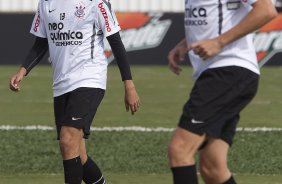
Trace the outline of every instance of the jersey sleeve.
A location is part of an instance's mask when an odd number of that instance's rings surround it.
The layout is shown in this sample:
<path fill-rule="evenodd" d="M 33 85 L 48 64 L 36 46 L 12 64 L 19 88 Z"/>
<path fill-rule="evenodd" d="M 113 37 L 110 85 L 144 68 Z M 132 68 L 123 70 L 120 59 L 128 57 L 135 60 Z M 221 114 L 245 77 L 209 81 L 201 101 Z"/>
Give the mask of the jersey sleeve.
<path fill-rule="evenodd" d="M 241 0 L 241 3 L 249 5 L 251 5 L 257 1 L 258 0 Z"/>
<path fill-rule="evenodd" d="M 30 33 L 38 37 L 46 38 L 47 36 L 46 31 L 44 25 L 44 20 L 42 14 L 41 1 L 39 1 L 38 6 L 38 8 L 33 21 L 32 24 L 31 28 Z"/>
<path fill-rule="evenodd" d="M 98 23 L 100 28 L 103 32 L 105 36 L 106 37 L 107 37 L 116 33 L 120 31 L 121 29 L 120 27 L 114 11 L 111 4 L 109 0 L 99 0 L 96 6 L 98 15 Z"/>

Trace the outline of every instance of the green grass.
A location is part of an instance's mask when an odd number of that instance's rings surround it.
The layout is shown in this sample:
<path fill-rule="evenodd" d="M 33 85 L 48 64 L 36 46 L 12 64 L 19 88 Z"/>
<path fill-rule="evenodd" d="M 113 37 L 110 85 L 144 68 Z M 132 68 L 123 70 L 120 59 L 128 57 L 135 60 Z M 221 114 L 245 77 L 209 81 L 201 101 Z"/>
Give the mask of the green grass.
<path fill-rule="evenodd" d="M 108 88 L 105 96 L 95 118 L 95 127 L 111 126 L 175 127 L 181 112 L 182 106 L 187 99 L 193 83 L 191 79 L 191 69 L 185 67 L 181 75 L 177 76 L 171 73 L 166 66 L 132 66 L 133 75 L 142 103 L 140 111 L 133 116 L 125 112 L 123 101 L 123 88 L 118 69 L 112 66 L 109 67 Z M 165 184 L 171 183 L 171 177 L 167 162 L 166 149 L 171 132 L 160 133 L 123 132 L 92 132 L 88 145 L 89 154 L 93 156 L 105 173 L 109 184 L 127 184 L 131 183 L 138 184 L 144 183 Z M 2 131 L 0 133 L 0 183 L 11 184 L 27 183 L 32 184 L 38 183 L 45 184 L 62 183 L 62 165 L 56 138 L 55 131 Z M 54 119 L 53 117 L 51 68 L 45 66 L 41 66 L 34 69 L 28 77 L 23 80 L 21 93 L 12 93 L 8 88 L 8 82 L 11 75 L 16 72 L 18 67 L 12 66 L 0 66 L 0 125 L 46 125 L 53 126 Z M 282 132 L 264 132 L 254 133 L 238 132 L 229 158 L 230 167 L 237 177 L 239 184 L 275 184 L 282 183 L 282 159 L 281 154 L 282 150 L 281 143 Z M 258 94 L 249 106 L 242 112 L 239 127 L 281 127 L 282 91 L 281 83 L 282 73 L 282 67 L 265 67 L 262 71 L 261 81 Z"/>
<path fill-rule="evenodd" d="M 127 173 L 139 174 L 162 173 L 169 173 L 166 149 L 171 133 L 167 132 L 160 133 L 158 132 L 153 133 L 139 132 L 92 132 L 92 136 L 87 143 L 89 154 L 93 156 L 98 163 L 105 172 L 118 173 L 122 174 Z M 12 131 L 0 131 L 1 138 L 0 141 L 0 158 L 1 162 L 0 173 L 7 173 L 5 174 L 15 173 L 36 174 L 61 173 L 62 169 L 61 159 L 58 148 L 55 134 L 53 131 L 27 131 L 16 130 Z M 233 147 L 230 151 L 229 163 L 232 171 L 239 174 L 259 174 L 274 175 L 272 174 L 282 175 L 282 159 L 281 155 L 282 149 L 280 140 L 282 135 L 281 131 L 269 133 L 265 132 L 252 133 L 238 132 Z"/>
<path fill-rule="evenodd" d="M 133 184 L 171 184 L 172 179 L 170 174 L 122 174 L 104 173 L 108 184 L 126 184 L 124 183 Z M 20 184 L 24 181 L 28 181 L 28 184 L 46 184 L 63 183 L 63 175 L 51 174 L 53 175 L 47 174 L 34 175 L 28 174 L 30 175 L 8 175 L 0 176 L 0 181 L 5 184 Z M 282 178 L 281 176 L 270 176 L 248 175 L 235 175 L 237 182 L 241 184 L 281 184 Z"/>
<path fill-rule="evenodd" d="M 166 66 L 132 66 L 133 75 L 142 103 L 141 109 L 134 117 L 125 112 L 123 101 L 123 88 L 118 69 L 113 66 L 109 67 L 108 88 L 106 94 L 98 111 L 94 124 L 97 126 L 126 126 L 137 125 L 149 127 L 175 127 L 177 122 L 183 105 L 188 98 L 189 92 L 193 83 L 191 79 L 191 69 L 186 66 L 180 76 L 173 75 Z M 15 73 L 18 67 L 12 66 L 0 66 L 0 105 L 1 103 L 0 120 L 0 124 L 21 125 L 35 124 L 48 125 L 53 125 L 54 119 L 53 117 L 51 69 L 47 66 L 36 67 L 22 83 L 22 89 L 20 93 L 12 93 L 8 88 L 8 81 L 11 75 Z M 258 94 L 249 106 L 243 111 L 240 126 L 245 127 L 269 126 L 267 127 L 282 127 L 281 121 L 282 117 L 280 110 L 282 107 L 282 101 L 281 97 L 282 91 L 281 83 L 282 73 L 282 67 L 276 68 L 265 67 L 262 71 L 261 81 Z"/>

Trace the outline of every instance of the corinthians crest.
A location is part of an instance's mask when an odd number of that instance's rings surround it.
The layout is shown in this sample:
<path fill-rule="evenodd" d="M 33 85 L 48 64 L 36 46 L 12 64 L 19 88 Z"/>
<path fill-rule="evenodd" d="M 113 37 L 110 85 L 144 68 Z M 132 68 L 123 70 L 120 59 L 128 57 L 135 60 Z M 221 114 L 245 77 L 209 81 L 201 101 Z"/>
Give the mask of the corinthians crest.
<path fill-rule="evenodd" d="M 81 4 L 80 3 L 77 7 L 76 5 L 76 9 L 75 16 L 79 18 L 83 18 L 85 14 L 85 6 Z"/>

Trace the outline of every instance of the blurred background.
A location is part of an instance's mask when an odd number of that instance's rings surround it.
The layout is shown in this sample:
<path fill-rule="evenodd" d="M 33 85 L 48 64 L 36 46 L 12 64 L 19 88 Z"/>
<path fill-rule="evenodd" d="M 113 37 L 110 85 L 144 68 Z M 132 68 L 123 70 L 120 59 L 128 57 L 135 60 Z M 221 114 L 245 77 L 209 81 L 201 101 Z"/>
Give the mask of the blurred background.
<path fill-rule="evenodd" d="M 178 41 L 184 37 L 183 16 L 184 0 L 114 0 L 112 3 L 115 10 L 121 26 L 123 30 L 121 34 L 132 64 L 166 64 L 166 54 L 159 53 L 167 53 Z M 1 27 L 0 32 L 2 44 L 0 46 L 0 63 L 5 64 L 20 64 L 25 55 L 33 42 L 32 36 L 29 32 L 34 14 L 37 8 L 38 0 L 0 0 L 0 17 Z M 261 65 L 265 64 L 270 65 L 279 65 L 282 57 L 281 53 L 282 47 L 282 14 L 280 14 L 274 21 L 261 29 L 255 35 L 254 41 L 255 43 L 258 57 Z M 282 13 L 282 0 L 274 0 L 273 2 L 279 11 Z M 106 54 L 111 62 L 112 59 L 109 46 L 105 42 L 107 50 Z M 43 63 L 47 62 L 46 56 Z"/>
<path fill-rule="evenodd" d="M 142 12 L 155 11 L 178 12 L 182 12 L 184 7 L 184 1 L 180 0 L 153 0 L 155 1 L 149 0 L 112 0 L 114 1 L 110 1 L 117 11 L 122 12 Z M 3 12 L 32 12 L 36 10 L 37 6 L 38 0 L 0 0 L 0 11 Z M 282 7 L 282 1 L 280 0 L 272 0 L 276 7 Z"/>
<path fill-rule="evenodd" d="M 173 0 L 120 0 L 113 0 L 111 1 L 112 5 L 116 8 L 114 9 L 121 12 L 137 12 L 159 11 L 180 12 L 183 10 L 184 6 L 184 1 L 178 0 L 177 1 Z M 38 2 L 38 0 L 0 0 L 0 8 L 2 12 L 32 12 L 36 10 Z"/>

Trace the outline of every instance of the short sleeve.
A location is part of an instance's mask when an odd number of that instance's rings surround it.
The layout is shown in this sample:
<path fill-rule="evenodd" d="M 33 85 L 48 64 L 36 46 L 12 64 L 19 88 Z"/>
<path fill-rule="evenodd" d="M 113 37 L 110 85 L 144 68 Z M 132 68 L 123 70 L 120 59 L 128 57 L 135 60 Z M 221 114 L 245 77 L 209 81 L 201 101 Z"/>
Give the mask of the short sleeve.
<path fill-rule="evenodd" d="M 251 5 L 257 1 L 258 0 L 241 0 L 242 3 L 245 4 Z"/>
<path fill-rule="evenodd" d="M 45 30 L 43 17 L 41 13 L 42 11 L 41 1 L 39 1 L 38 8 L 33 21 L 30 32 L 31 33 L 36 36 L 40 37 L 45 38 L 47 37 L 46 30 Z"/>
<path fill-rule="evenodd" d="M 105 36 L 106 37 L 107 37 L 116 33 L 120 31 L 121 28 L 120 27 L 114 11 L 111 4 L 109 0 L 99 0 L 96 6 L 98 15 L 98 22 L 99 26 L 103 32 Z"/>

